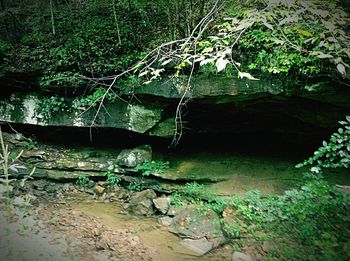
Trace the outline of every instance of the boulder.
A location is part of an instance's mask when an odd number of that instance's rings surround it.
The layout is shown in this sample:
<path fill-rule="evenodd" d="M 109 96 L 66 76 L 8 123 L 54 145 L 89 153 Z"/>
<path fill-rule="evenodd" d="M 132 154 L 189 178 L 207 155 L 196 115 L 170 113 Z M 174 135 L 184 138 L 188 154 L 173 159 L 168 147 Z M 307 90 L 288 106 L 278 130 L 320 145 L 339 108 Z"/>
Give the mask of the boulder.
<path fill-rule="evenodd" d="M 253 259 L 248 255 L 237 251 L 233 253 L 232 258 L 231 260 L 234 261 L 253 261 Z"/>
<path fill-rule="evenodd" d="M 199 210 L 197 206 L 190 206 L 192 207 L 185 208 L 176 216 L 173 219 L 170 228 L 170 232 L 174 233 L 184 238 L 194 239 L 194 240 L 206 238 L 212 245 L 212 247 L 216 247 L 225 242 L 225 238 L 223 233 L 221 229 L 220 218 L 213 210 Z"/>
<path fill-rule="evenodd" d="M 169 209 L 170 203 L 170 198 L 168 197 L 161 197 L 153 199 L 153 202 L 157 210 L 159 210 L 162 214 L 166 214 Z"/>
<path fill-rule="evenodd" d="M 157 197 L 155 192 L 150 189 L 148 189 L 143 191 L 134 193 L 131 197 L 129 202 L 125 207 L 127 211 L 131 214 L 139 216 L 149 216 L 154 214 L 155 210 L 153 206 L 153 202 L 152 200 Z"/>
<path fill-rule="evenodd" d="M 206 238 L 202 238 L 200 239 L 184 239 L 181 241 L 181 245 L 191 250 L 201 256 L 213 249 L 214 245 L 211 241 L 210 243 Z"/>
<path fill-rule="evenodd" d="M 98 184 L 95 184 L 94 189 L 94 191 L 95 193 L 100 195 L 104 193 L 105 192 L 105 188 L 102 186 Z"/>
<path fill-rule="evenodd" d="M 137 165 L 142 163 L 146 161 L 151 161 L 152 157 L 152 150 L 150 146 L 148 145 L 144 145 L 131 149 L 126 149 L 121 151 L 117 158 L 117 164 L 120 166 L 132 168 L 136 167 Z"/>
<path fill-rule="evenodd" d="M 172 218 L 168 216 L 166 216 L 158 218 L 158 223 L 159 223 L 164 226 L 170 226 L 172 222 Z"/>

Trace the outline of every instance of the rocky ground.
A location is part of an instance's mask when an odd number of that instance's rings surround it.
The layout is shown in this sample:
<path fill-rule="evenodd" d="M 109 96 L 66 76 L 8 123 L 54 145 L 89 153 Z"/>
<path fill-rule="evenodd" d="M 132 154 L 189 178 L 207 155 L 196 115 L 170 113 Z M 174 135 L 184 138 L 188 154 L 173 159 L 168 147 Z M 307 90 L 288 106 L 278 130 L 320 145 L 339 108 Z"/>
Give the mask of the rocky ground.
<path fill-rule="evenodd" d="M 97 184 L 92 189 L 80 188 L 73 184 L 54 183 L 41 180 L 27 181 L 24 189 L 15 189 L 12 194 L 11 205 L 7 205 L 4 197 L 1 206 L 1 239 L 0 243 L 2 260 L 85 260 L 89 261 L 112 260 L 193 260 L 197 259 L 202 260 L 250 260 L 248 256 L 233 254 L 232 248 L 220 229 L 220 224 L 211 221 L 218 221 L 219 218 L 215 212 L 208 212 L 199 215 L 195 213 L 195 209 L 191 207 L 177 213 L 173 208 L 169 208 L 169 202 L 165 196 L 159 197 L 151 190 L 133 193 L 116 185 L 113 190 L 103 183 Z M 140 229 L 133 223 L 128 224 L 128 215 L 124 220 L 125 224 L 121 227 L 114 227 L 100 217 L 73 206 L 79 205 L 86 198 L 103 203 L 124 202 L 121 211 L 130 212 L 134 215 L 142 216 L 140 223 L 150 215 L 154 221 L 149 227 Z M 147 235 L 158 237 L 157 230 L 169 230 L 184 239 L 162 250 L 162 245 L 147 243 L 147 237 L 142 238 L 142 229 L 152 231 Z M 247 251 L 256 260 L 263 260 L 263 251 L 259 245 L 255 248 L 253 244 Z M 165 240 L 161 237 L 150 240 L 155 242 Z M 156 216 L 160 217 L 157 225 Z"/>
<path fill-rule="evenodd" d="M 30 199 L 27 201 L 23 200 L 24 197 L 18 192 L 14 196 L 11 206 L 6 207 L 5 200 L 3 201 L 1 214 L 2 218 L 1 228 L 2 236 L 1 255 L 7 258 L 2 260 L 21 260 L 17 257 L 23 255 L 23 260 L 55 260 L 145 260 L 158 260 L 154 250 L 144 245 L 138 237 L 133 233 L 132 229 L 124 229 L 114 230 L 105 225 L 97 218 L 88 215 L 80 211 L 73 210 L 67 202 L 74 193 L 77 198 L 82 196 L 73 186 L 52 184 L 41 181 L 34 182 L 27 186 L 27 199 L 30 194 Z M 41 251 L 43 241 L 46 245 L 47 253 L 39 253 L 39 259 L 35 255 L 38 250 Z M 7 232 L 17 236 L 6 237 L 6 230 L 13 225 L 13 231 Z M 5 244 L 6 239 L 12 241 L 11 244 Z M 27 233 L 21 233 L 24 225 Z M 28 245 L 23 241 L 32 241 L 32 244 Z M 42 190 L 45 183 L 46 190 Z M 57 189 L 58 185 L 62 189 Z"/>
<path fill-rule="evenodd" d="M 5 195 L 3 184 L 0 184 L 0 218 L 0 249 L 2 260 L 90 260 L 94 261 L 105 260 L 196 260 L 199 256 L 201 260 L 242 260 L 244 254 L 232 255 L 234 243 L 227 239 L 222 229 L 222 219 L 230 220 L 229 210 L 219 214 L 210 209 L 203 209 L 183 199 L 179 199 L 182 206 L 170 204 L 169 188 L 175 189 L 174 185 L 163 185 L 167 182 L 160 182 L 147 186 L 141 182 L 145 176 L 136 175 L 138 165 L 143 162 L 149 162 L 152 158 L 152 148 L 147 145 L 121 151 L 116 159 L 110 155 L 103 157 L 91 153 L 85 157 L 80 153 L 76 155 L 71 151 L 49 146 L 41 146 L 41 150 L 28 147 L 28 140 L 19 134 L 6 134 L 5 138 L 11 151 L 20 153 L 21 148 L 26 148 L 21 155 L 21 160 L 12 174 L 18 175 L 11 185 L 10 195 Z M 267 252 L 260 246 L 253 245 L 245 251 L 258 260 L 262 260 Z M 34 176 L 28 176 L 28 170 L 33 169 Z M 48 173 L 54 171 L 52 178 Z"/>

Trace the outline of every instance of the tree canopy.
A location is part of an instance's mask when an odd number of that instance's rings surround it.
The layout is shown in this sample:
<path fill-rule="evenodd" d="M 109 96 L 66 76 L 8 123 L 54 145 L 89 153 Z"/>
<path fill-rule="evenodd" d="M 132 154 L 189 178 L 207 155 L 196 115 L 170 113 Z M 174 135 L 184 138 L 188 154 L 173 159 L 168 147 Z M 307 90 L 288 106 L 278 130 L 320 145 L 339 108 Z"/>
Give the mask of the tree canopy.
<path fill-rule="evenodd" d="M 278 78 L 285 82 L 292 81 L 294 86 L 301 82 L 310 86 L 323 80 L 336 80 L 345 84 L 349 83 L 350 48 L 348 31 L 350 26 L 348 1 L 300 0 L 250 0 L 246 1 L 228 0 L 184 0 L 180 1 L 104 0 L 34 1 L 0 0 L 0 58 L 1 62 L 0 75 L 9 72 L 21 72 L 35 74 L 41 88 L 86 84 L 81 76 L 92 78 L 99 78 L 122 73 L 117 86 L 134 85 L 140 83 L 140 79 L 145 83 L 165 75 L 196 74 L 221 74 L 228 77 L 248 78 L 253 80 L 263 78 Z"/>

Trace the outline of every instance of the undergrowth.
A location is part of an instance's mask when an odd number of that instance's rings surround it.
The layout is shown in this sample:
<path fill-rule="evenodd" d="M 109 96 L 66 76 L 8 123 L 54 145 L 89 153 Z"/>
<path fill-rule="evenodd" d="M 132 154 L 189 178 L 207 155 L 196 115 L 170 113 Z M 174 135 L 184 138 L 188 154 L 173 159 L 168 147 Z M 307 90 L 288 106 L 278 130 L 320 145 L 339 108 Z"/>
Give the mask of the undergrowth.
<path fill-rule="evenodd" d="M 350 235 L 350 218 L 348 214 L 350 209 L 350 199 L 349 194 L 341 192 L 334 186 L 326 182 L 320 174 L 309 173 L 304 175 L 304 183 L 298 187 L 287 191 L 281 195 L 261 195 L 259 191 L 253 190 L 244 195 L 235 195 L 228 197 L 218 196 L 214 191 L 207 189 L 202 185 L 194 182 L 187 184 L 183 190 L 171 195 L 171 204 L 182 207 L 186 201 L 198 205 L 198 209 L 214 209 L 221 217 L 222 227 L 227 237 L 235 241 L 242 241 L 247 244 L 251 240 L 261 242 L 267 239 L 272 240 L 273 246 L 269 253 L 269 258 L 281 260 L 350 260 L 350 244 L 348 240 Z"/>

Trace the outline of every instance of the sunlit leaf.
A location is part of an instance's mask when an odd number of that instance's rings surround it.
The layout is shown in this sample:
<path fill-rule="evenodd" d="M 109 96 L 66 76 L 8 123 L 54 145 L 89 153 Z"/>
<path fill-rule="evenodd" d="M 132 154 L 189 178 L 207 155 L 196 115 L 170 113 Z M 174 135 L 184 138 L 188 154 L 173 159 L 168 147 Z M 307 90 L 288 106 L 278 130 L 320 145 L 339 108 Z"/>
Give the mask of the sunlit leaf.
<path fill-rule="evenodd" d="M 286 18 L 285 18 L 279 22 L 279 25 L 290 24 L 290 23 L 294 23 L 298 22 L 298 19 L 296 17 L 292 17 L 290 16 Z"/>
<path fill-rule="evenodd" d="M 15 172 L 18 172 L 19 169 L 26 169 L 26 167 L 22 165 L 18 164 L 13 164 L 9 166 L 9 169 Z"/>
<path fill-rule="evenodd" d="M 242 79 L 243 78 L 247 78 L 251 80 L 260 80 L 254 77 L 249 73 L 243 72 L 238 72 L 238 77 Z"/>
<path fill-rule="evenodd" d="M 160 64 L 162 65 L 160 66 L 165 66 L 166 65 L 172 61 L 171 57 L 170 59 L 166 60 Z"/>
<path fill-rule="evenodd" d="M 325 28 L 329 30 L 330 31 L 332 31 L 336 29 L 336 27 L 334 23 L 328 21 L 324 21 L 323 19 L 322 23 L 324 24 Z"/>
<path fill-rule="evenodd" d="M 317 57 L 322 59 L 329 58 L 333 58 L 333 56 L 329 54 L 326 54 L 322 53 L 317 56 Z"/>
<path fill-rule="evenodd" d="M 151 73 L 155 76 L 152 77 L 159 77 L 161 72 L 166 71 L 163 69 L 158 69 L 153 72 Z"/>
<path fill-rule="evenodd" d="M 207 47 L 203 49 L 202 53 L 211 53 L 213 51 L 213 47 Z"/>
<path fill-rule="evenodd" d="M 226 67 L 226 66 L 229 62 L 228 60 L 223 58 L 224 57 L 219 57 L 221 58 L 217 59 L 216 64 L 217 72 L 219 72 L 225 69 Z"/>
<path fill-rule="evenodd" d="M 299 28 L 295 29 L 297 30 L 299 34 L 307 37 L 312 37 L 313 36 L 312 33 L 309 32 L 305 30 Z"/>
<path fill-rule="evenodd" d="M 280 44 L 281 45 L 285 44 L 285 41 L 277 39 L 276 39 L 274 41 L 276 44 Z"/>
<path fill-rule="evenodd" d="M 234 17 L 234 19 L 233 17 L 231 22 L 233 23 L 231 24 L 235 24 L 239 23 L 239 20 L 238 19 Z"/>
<path fill-rule="evenodd" d="M 265 22 L 264 25 L 271 30 L 274 30 L 274 27 L 270 24 Z"/>
<path fill-rule="evenodd" d="M 338 69 L 339 73 L 345 77 L 346 75 L 346 70 L 344 65 L 340 63 L 337 65 L 337 71 Z"/>
<path fill-rule="evenodd" d="M 235 28 L 236 31 L 240 31 L 245 29 L 251 26 L 253 23 L 249 22 L 244 22 L 240 24 Z"/>
<path fill-rule="evenodd" d="M 212 62 L 216 59 L 213 58 L 210 58 L 206 59 L 200 62 L 200 66 L 202 66 Z"/>
<path fill-rule="evenodd" d="M 324 18 L 328 16 L 329 14 L 330 13 L 326 10 L 320 9 L 309 9 L 311 13 L 315 14 Z"/>
<path fill-rule="evenodd" d="M 347 55 L 350 59 L 350 50 L 348 49 L 343 49 L 343 51 L 346 55 L 347 53 Z"/>
<path fill-rule="evenodd" d="M 138 77 L 143 77 L 145 75 L 149 73 L 149 72 L 150 71 L 146 70 L 144 71 L 138 75 L 140 76 Z"/>

